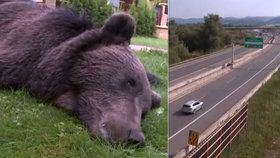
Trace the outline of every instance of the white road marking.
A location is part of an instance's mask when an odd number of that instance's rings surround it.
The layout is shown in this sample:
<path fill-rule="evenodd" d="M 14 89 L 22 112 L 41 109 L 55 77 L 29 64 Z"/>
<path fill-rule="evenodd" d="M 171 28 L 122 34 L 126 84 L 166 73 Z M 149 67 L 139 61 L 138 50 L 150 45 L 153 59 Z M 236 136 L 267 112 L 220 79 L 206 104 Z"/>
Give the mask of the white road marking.
<path fill-rule="evenodd" d="M 191 75 L 199 71 L 201 71 L 208 68 L 209 67 L 205 67 L 205 68 L 200 69 L 187 74 L 177 78 L 171 81 L 170 80 L 170 84 L 173 84 L 173 82 L 177 82 L 175 81 L 179 80 L 183 78 L 187 78 L 186 77 Z M 215 62 L 215 64 L 216 64 L 216 63 Z M 214 65 L 214 64 L 213 63 L 213 65 Z M 217 67 L 218 67 L 218 66 L 217 65 Z"/>
<path fill-rule="evenodd" d="M 254 78 L 259 74 L 273 62 L 280 56 L 280 53 L 272 60 L 264 67 L 250 78 L 236 89 L 233 91 L 231 93 L 221 100 L 216 104 L 201 115 L 191 122 L 184 127 L 180 130 L 178 131 L 167 139 L 169 140 L 171 139 L 184 130 L 189 126 L 195 122 L 209 112 L 221 103 L 232 95 L 246 84 Z"/>
<path fill-rule="evenodd" d="M 210 69 L 211 68 L 215 65 L 217 65 L 216 67 L 222 66 L 223 65 L 222 63 L 226 64 L 227 59 L 228 60 L 231 60 L 231 57 L 228 58 L 220 61 L 207 66 L 208 67 L 205 67 L 201 69 L 194 71 L 188 74 L 182 76 L 178 78 L 174 79 L 168 82 L 171 84 L 172 84 L 177 81 L 182 79 L 183 78 L 187 78 L 185 77 L 190 76 L 195 73 L 202 71 L 206 69 Z M 251 53 L 255 51 L 249 50 L 245 50 L 243 53 L 243 51 L 236 55 L 236 59 L 234 60 L 239 59 L 241 58 L 248 53 Z"/>
<path fill-rule="evenodd" d="M 201 101 L 202 99 L 206 97 L 207 96 L 203 96 L 198 99 L 197 100 L 197 101 Z"/>
<path fill-rule="evenodd" d="M 228 53 L 227 50 L 228 49 L 224 50 L 224 52 L 222 51 L 218 53 L 215 53 L 211 55 L 196 59 L 197 60 L 193 60 L 188 62 L 186 61 L 187 62 L 183 62 L 180 64 L 169 68 L 169 71 L 176 71 L 177 69 L 181 69 L 181 68 L 193 65 L 203 61 L 211 59 L 216 57 L 220 55 L 226 54 Z M 246 52 L 253 52 L 253 50 L 244 50 L 244 52 L 242 51 L 237 54 L 237 55 L 244 54 L 242 53 L 246 54 Z M 236 51 L 242 48 L 240 47 L 238 47 L 234 50 Z M 230 54 L 231 52 L 231 47 L 230 49 Z M 231 55 L 230 58 L 226 58 L 229 59 L 231 59 Z M 225 58 L 224 60 L 226 60 Z"/>
<path fill-rule="evenodd" d="M 225 83 L 227 83 L 227 84 L 231 82 L 235 79 L 237 78 L 235 77 L 234 77 Z"/>
<path fill-rule="evenodd" d="M 182 79 L 182 78 L 186 78 L 187 76 L 191 76 L 191 75 L 196 73 L 199 72 L 200 72 L 206 69 L 209 69 L 215 65 L 218 65 L 214 67 L 219 67 L 223 65 L 220 63 L 223 63 L 228 60 L 230 60 L 230 58 L 228 58 L 220 61 L 207 66 L 207 67 L 202 68 L 200 69 L 187 74 L 172 80 L 168 83 L 173 84 L 173 82 L 175 82 Z"/>
<path fill-rule="evenodd" d="M 195 64 L 199 62 L 203 62 L 203 61 L 217 57 L 217 56 L 222 55 L 228 53 L 227 51 L 229 51 L 232 49 L 228 48 L 227 49 L 220 51 L 217 52 L 212 54 L 213 55 L 207 55 L 203 57 L 199 58 L 198 59 L 183 63 L 185 62 L 182 62 L 182 64 L 177 65 L 170 68 L 171 71 L 182 68 L 182 67 L 189 66 Z M 237 49 L 239 49 L 238 47 Z"/>

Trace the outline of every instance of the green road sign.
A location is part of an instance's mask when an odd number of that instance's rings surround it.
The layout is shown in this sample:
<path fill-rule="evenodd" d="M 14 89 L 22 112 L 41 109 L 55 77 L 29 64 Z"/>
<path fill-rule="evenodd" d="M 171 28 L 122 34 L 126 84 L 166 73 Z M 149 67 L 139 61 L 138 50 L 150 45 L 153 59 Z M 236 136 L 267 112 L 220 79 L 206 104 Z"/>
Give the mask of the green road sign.
<path fill-rule="evenodd" d="M 245 37 L 244 47 L 247 48 L 263 48 L 263 38 L 261 37 Z"/>

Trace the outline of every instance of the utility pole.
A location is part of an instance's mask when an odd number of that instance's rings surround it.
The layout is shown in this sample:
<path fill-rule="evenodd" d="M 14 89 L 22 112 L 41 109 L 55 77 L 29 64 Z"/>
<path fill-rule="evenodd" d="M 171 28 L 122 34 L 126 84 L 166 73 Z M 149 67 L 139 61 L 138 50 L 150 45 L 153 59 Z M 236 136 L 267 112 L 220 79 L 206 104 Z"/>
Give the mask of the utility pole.
<path fill-rule="evenodd" d="M 234 42 L 232 40 L 232 60 L 231 65 L 232 63 L 231 68 L 233 68 L 234 60 Z"/>

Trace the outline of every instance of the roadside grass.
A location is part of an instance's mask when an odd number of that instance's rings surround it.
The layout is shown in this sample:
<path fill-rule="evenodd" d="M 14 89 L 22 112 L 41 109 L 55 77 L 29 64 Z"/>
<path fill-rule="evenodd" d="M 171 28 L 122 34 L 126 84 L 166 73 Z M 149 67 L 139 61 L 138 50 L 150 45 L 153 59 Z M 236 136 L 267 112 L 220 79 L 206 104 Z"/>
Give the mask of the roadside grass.
<path fill-rule="evenodd" d="M 131 44 L 138 45 L 148 46 L 157 48 L 168 49 L 168 40 L 161 39 L 149 37 L 136 36 L 132 38 L 131 43 Z"/>
<path fill-rule="evenodd" d="M 49 158 L 64 157 L 73 158 L 79 157 L 84 158 L 103 157 L 108 158 L 158 157 L 167 157 L 167 70 L 167 55 L 162 53 L 152 52 L 142 52 L 138 54 L 148 70 L 158 75 L 162 80 L 161 84 L 152 88 L 161 94 L 162 98 L 162 102 L 161 107 L 150 112 L 142 122 L 142 127 L 146 137 L 146 146 L 142 148 L 137 148 L 132 146 L 126 147 L 122 144 L 110 144 L 99 138 L 91 138 L 84 127 L 77 118 L 63 111 L 48 103 L 35 99 L 22 90 L 13 91 L 11 90 L 0 90 L 0 158 Z"/>
<path fill-rule="evenodd" d="M 280 135 L 280 122 L 279 124 L 280 116 L 280 71 L 276 72 L 272 78 L 249 100 L 249 104 L 248 123 L 246 130 L 243 130 L 240 135 L 231 145 L 231 148 L 227 148 L 224 153 L 222 157 L 247 158 L 252 158 L 263 157 L 266 153 L 275 140 L 279 139 Z M 280 148 L 274 150 L 279 152 Z"/>

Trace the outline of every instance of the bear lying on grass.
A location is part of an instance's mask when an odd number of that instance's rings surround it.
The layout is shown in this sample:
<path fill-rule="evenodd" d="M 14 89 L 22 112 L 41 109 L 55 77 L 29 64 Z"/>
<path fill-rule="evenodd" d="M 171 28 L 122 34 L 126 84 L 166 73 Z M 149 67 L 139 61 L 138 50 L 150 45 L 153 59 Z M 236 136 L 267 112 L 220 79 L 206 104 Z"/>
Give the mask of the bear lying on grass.
<path fill-rule="evenodd" d="M 117 13 L 113 15 L 107 20 L 102 28 L 93 28 L 93 24 L 84 16 L 80 15 L 73 11 L 68 9 L 50 9 L 44 6 L 40 6 L 33 2 L 26 0 L 8 1 L 10 0 L 0 0 L 0 88 L 24 88 L 33 95 L 50 101 L 69 112 L 75 114 L 85 125 L 92 136 L 100 136 L 108 140 L 119 141 L 127 141 L 133 143 L 144 144 L 144 135 L 141 129 L 141 119 L 143 115 L 148 112 L 151 108 L 159 106 L 160 102 L 160 96 L 151 90 L 146 71 L 134 52 L 129 48 L 129 43 L 134 31 L 135 24 L 133 19 L 130 15 L 123 13 Z M 148 74 L 149 78 L 153 79 L 153 75 Z"/>

